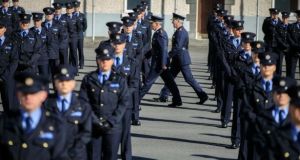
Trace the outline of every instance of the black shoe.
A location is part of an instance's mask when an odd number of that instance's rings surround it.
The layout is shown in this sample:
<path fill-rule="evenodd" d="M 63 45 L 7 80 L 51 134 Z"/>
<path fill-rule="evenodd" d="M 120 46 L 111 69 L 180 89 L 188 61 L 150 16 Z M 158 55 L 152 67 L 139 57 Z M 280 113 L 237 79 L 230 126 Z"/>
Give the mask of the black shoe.
<path fill-rule="evenodd" d="M 139 107 L 139 111 L 143 110 L 141 109 L 143 108 Z"/>
<path fill-rule="evenodd" d="M 158 98 L 154 98 L 152 99 L 156 102 L 168 102 L 168 98 L 164 98 L 160 97 Z"/>
<path fill-rule="evenodd" d="M 240 144 L 233 143 L 230 147 L 232 149 L 238 149 L 240 146 Z"/>
<path fill-rule="evenodd" d="M 227 128 L 228 126 L 228 124 L 226 123 L 222 123 L 221 127 L 223 128 Z"/>
<path fill-rule="evenodd" d="M 182 102 L 174 102 L 170 104 L 168 104 L 168 107 L 175 107 L 182 106 Z"/>
<path fill-rule="evenodd" d="M 80 64 L 79 69 L 83 69 L 83 65 L 81 65 Z"/>
<path fill-rule="evenodd" d="M 199 102 L 196 103 L 200 105 L 201 105 L 205 103 L 208 99 L 209 98 L 205 92 L 205 95 L 204 95 L 201 97 Z M 204 94 L 204 93 L 203 93 L 203 94 Z"/>
<path fill-rule="evenodd" d="M 211 89 L 215 89 L 215 86 L 213 85 L 209 88 Z"/>
<path fill-rule="evenodd" d="M 79 73 L 77 73 L 76 76 L 79 76 Z"/>
<path fill-rule="evenodd" d="M 132 123 L 133 126 L 141 126 L 141 122 L 138 120 L 133 120 Z"/>
<path fill-rule="evenodd" d="M 220 113 L 221 112 L 220 108 L 218 108 L 212 112 L 216 113 Z"/>

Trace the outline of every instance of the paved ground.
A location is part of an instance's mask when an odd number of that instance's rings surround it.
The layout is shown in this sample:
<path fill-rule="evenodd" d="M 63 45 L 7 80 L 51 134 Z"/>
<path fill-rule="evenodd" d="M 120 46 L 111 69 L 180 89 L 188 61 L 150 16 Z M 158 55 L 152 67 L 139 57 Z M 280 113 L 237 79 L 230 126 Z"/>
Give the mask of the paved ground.
<path fill-rule="evenodd" d="M 230 133 L 231 127 L 227 128 L 228 129 L 219 128 L 220 123 L 219 119 L 220 115 L 212 112 L 216 107 L 216 101 L 209 101 L 204 105 L 196 105 L 195 103 L 199 101 L 193 90 L 184 81 L 184 80 L 181 74 L 176 80 L 180 90 L 183 102 L 183 106 L 176 108 L 168 108 L 166 103 L 159 103 L 153 102 L 152 98 L 157 96 L 163 84 L 161 80 L 159 79 L 146 96 L 142 102 L 142 110 L 141 112 L 142 126 L 132 128 L 133 146 L 133 150 L 134 160 L 214 160 L 218 159 L 223 160 L 231 160 L 236 159 L 238 150 L 226 149 L 230 144 Z M 208 79 L 207 66 L 206 67 L 207 47 L 207 42 L 203 42 L 191 41 L 190 50 L 193 63 L 191 66 L 194 76 L 212 99 L 214 90 L 210 89 L 211 83 Z M 96 45 L 87 40 L 85 51 L 85 68 L 80 71 L 80 76 L 76 78 L 78 82 L 77 90 L 79 89 L 80 83 L 83 76 L 90 71 L 96 69 L 94 48 L 98 45 Z"/>

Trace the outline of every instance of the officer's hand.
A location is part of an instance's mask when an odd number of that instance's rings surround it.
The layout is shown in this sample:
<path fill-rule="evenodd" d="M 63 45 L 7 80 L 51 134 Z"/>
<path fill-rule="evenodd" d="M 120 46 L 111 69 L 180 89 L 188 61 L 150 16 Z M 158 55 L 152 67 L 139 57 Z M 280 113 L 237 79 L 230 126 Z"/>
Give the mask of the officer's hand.
<path fill-rule="evenodd" d="M 164 64 L 162 67 L 163 70 L 166 70 L 167 68 L 166 64 L 165 66 Z"/>
<path fill-rule="evenodd" d="M 99 122 L 99 125 L 102 131 L 103 130 L 105 132 L 109 131 L 112 127 L 109 123 L 110 122 L 104 121 L 103 122 Z"/>

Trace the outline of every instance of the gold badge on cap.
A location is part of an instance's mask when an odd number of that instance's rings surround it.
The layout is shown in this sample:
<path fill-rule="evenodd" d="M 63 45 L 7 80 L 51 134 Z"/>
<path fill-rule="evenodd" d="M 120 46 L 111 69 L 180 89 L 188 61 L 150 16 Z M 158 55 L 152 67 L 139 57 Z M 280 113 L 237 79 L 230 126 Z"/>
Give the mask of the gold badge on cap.
<path fill-rule="evenodd" d="M 104 54 L 108 54 L 108 50 L 106 49 L 104 49 L 103 52 Z"/>
<path fill-rule="evenodd" d="M 30 86 L 32 86 L 34 84 L 34 80 L 31 78 L 26 78 L 25 81 L 25 85 Z"/>
<path fill-rule="evenodd" d="M 266 55 L 265 58 L 266 60 L 270 60 L 271 56 L 270 55 Z"/>
<path fill-rule="evenodd" d="M 238 22 L 238 26 L 242 26 L 242 23 L 240 22 Z"/>
<path fill-rule="evenodd" d="M 256 46 L 256 48 L 261 48 L 261 44 L 258 43 Z"/>
<path fill-rule="evenodd" d="M 25 14 L 24 19 L 27 19 L 27 16 Z"/>
<path fill-rule="evenodd" d="M 114 29 L 116 27 L 118 26 L 115 24 L 113 24 Z"/>
<path fill-rule="evenodd" d="M 250 38 L 250 35 L 248 34 L 247 33 L 246 38 Z"/>
<path fill-rule="evenodd" d="M 118 36 L 117 34 L 116 39 L 119 40 L 120 38 L 119 34 Z"/>
<path fill-rule="evenodd" d="M 285 86 L 286 85 L 286 81 L 285 80 L 281 80 L 279 84 L 281 87 Z"/>
<path fill-rule="evenodd" d="M 61 74 L 66 75 L 68 72 L 69 71 L 65 68 L 62 68 L 61 70 Z"/>

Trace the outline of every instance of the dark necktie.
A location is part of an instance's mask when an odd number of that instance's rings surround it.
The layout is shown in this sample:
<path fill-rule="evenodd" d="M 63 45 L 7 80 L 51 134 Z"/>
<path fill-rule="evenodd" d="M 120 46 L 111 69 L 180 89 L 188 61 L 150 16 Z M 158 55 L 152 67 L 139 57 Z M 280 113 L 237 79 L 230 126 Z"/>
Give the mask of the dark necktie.
<path fill-rule="evenodd" d="M 130 36 L 128 35 L 127 34 L 126 39 L 127 37 L 126 42 L 130 42 Z"/>
<path fill-rule="evenodd" d="M 236 39 L 236 47 L 240 46 L 239 45 L 239 39 Z"/>
<path fill-rule="evenodd" d="M 63 114 L 66 110 L 66 106 L 65 102 L 66 104 L 66 99 L 62 99 L 61 104 L 61 111 Z"/>
<path fill-rule="evenodd" d="M 279 123 L 282 124 L 284 120 L 283 115 L 284 111 L 283 110 L 279 110 Z"/>
<path fill-rule="evenodd" d="M 117 68 L 120 64 L 120 58 L 118 57 L 116 57 L 116 66 Z"/>
<path fill-rule="evenodd" d="M 0 39 L 0 46 L 2 46 L 2 39 Z"/>
<path fill-rule="evenodd" d="M 29 116 L 25 118 L 26 128 L 25 129 L 25 133 L 30 133 L 32 129 L 32 123 L 31 125 L 32 121 L 32 118 Z"/>
<path fill-rule="evenodd" d="M 105 84 L 107 76 L 108 75 L 104 74 L 102 76 L 102 84 Z"/>
<path fill-rule="evenodd" d="M 270 83 L 271 82 L 267 81 L 265 83 L 265 91 L 268 93 L 270 93 L 271 89 L 270 87 Z"/>
<path fill-rule="evenodd" d="M 256 66 L 255 69 L 255 75 L 258 75 L 259 73 L 259 66 Z"/>
<path fill-rule="evenodd" d="M 6 9 L 3 9 L 3 14 L 6 14 L 7 13 Z"/>
<path fill-rule="evenodd" d="M 23 30 L 22 35 L 23 38 L 26 37 L 26 32 L 24 31 Z"/>
<path fill-rule="evenodd" d="M 55 16 L 55 20 L 57 20 L 58 22 L 59 18 L 58 16 L 57 16 Z"/>
<path fill-rule="evenodd" d="M 49 23 L 47 23 L 47 29 L 49 29 L 51 24 Z"/>
<path fill-rule="evenodd" d="M 39 35 L 40 33 L 40 31 L 37 27 L 36 31 Z"/>
<path fill-rule="evenodd" d="M 297 140 L 299 146 L 300 144 L 300 131 L 297 135 Z"/>

